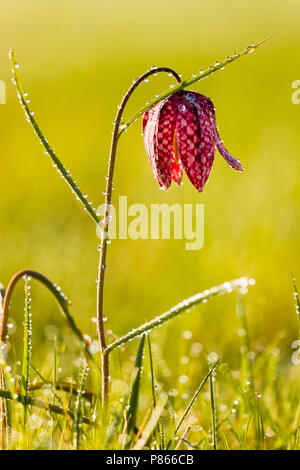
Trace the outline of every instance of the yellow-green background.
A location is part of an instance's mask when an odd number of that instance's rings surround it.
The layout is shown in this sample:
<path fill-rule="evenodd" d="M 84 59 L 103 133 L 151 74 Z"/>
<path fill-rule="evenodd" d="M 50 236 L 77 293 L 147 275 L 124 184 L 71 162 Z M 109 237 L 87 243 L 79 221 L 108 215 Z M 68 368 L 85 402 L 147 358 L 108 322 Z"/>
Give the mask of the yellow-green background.
<path fill-rule="evenodd" d="M 114 201 L 121 195 L 128 195 L 128 203 L 176 202 L 205 204 L 205 246 L 200 252 L 185 251 L 183 241 L 115 241 L 110 245 L 105 291 L 105 308 L 109 326 L 118 335 L 161 312 L 184 298 L 213 285 L 244 275 L 255 277 L 257 283 L 246 298 L 251 337 L 267 342 L 280 331 L 287 333 L 282 352 L 289 356 L 291 341 L 297 337 L 297 322 L 293 302 L 290 270 L 299 276 L 299 158 L 300 148 L 299 127 L 300 107 L 291 103 L 292 82 L 300 78 L 299 61 L 300 34 L 299 29 L 300 7 L 298 1 L 177 1 L 35 0 L 2 0 L 0 18 L 0 79 L 7 83 L 7 105 L 0 105 L 0 281 L 5 285 L 16 270 L 26 267 L 40 271 L 62 286 L 73 302 L 73 313 L 84 332 L 95 335 L 94 327 L 90 320 L 96 313 L 97 240 L 93 223 L 74 200 L 66 185 L 58 176 L 26 121 L 17 100 L 11 80 L 8 50 L 14 47 L 25 89 L 29 94 L 37 120 L 52 146 L 81 187 L 97 205 L 102 203 L 112 126 L 118 104 L 132 80 L 153 65 L 172 67 L 186 77 L 251 44 L 272 35 L 273 39 L 253 54 L 244 58 L 196 85 L 195 90 L 212 97 L 217 109 L 217 119 L 221 135 L 228 149 L 243 162 L 245 172 L 240 174 L 230 169 L 218 153 L 209 183 L 202 194 L 198 194 L 185 177 L 183 187 L 174 186 L 166 193 L 158 190 L 147 160 L 141 136 L 141 123 L 137 122 L 120 142 L 116 163 Z M 203 343 L 208 351 L 217 351 L 234 365 L 238 352 L 237 330 L 239 326 L 235 313 L 234 296 L 228 296 L 201 307 L 166 330 L 171 355 L 182 327 L 193 330 L 194 338 Z M 41 343 L 44 339 L 43 329 L 49 323 L 61 324 L 54 304 L 42 289 L 34 287 L 33 292 L 34 341 Z M 173 81 L 162 74 L 139 88 L 125 112 L 128 116 Z M 21 286 L 12 307 L 12 316 L 21 323 L 23 305 Z"/>

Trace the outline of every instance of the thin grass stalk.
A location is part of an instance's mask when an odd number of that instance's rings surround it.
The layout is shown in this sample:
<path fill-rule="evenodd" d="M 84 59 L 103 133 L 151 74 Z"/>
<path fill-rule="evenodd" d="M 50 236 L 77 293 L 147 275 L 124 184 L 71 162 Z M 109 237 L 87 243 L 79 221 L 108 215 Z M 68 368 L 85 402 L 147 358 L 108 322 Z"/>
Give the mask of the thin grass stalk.
<path fill-rule="evenodd" d="M 136 422 L 136 417 L 138 408 L 140 385 L 142 374 L 142 366 L 144 354 L 145 342 L 145 335 L 142 335 L 139 342 L 136 355 L 134 366 L 134 372 L 135 370 L 134 379 L 132 385 L 131 393 L 129 399 L 128 408 L 126 413 L 127 429 L 128 434 L 134 430 Z"/>
<path fill-rule="evenodd" d="M 83 398 L 84 386 L 87 379 L 87 376 L 89 369 L 87 365 L 86 361 L 84 361 L 80 380 L 75 407 L 75 417 L 74 421 L 75 433 L 75 446 L 76 450 L 80 450 L 80 446 L 82 431 L 82 412 Z"/>
<path fill-rule="evenodd" d="M 297 450 L 298 448 L 298 444 L 300 433 L 300 417 L 297 421 L 296 431 L 295 431 L 293 444 L 292 446 L 292 450 Z"/>
<path fill-rule="evenodd" d="M 45 385 L 50 386 L 51 388 L 52 393 L 53 397 L 57 399 L 62 406 L 63 404 L 61 398 L 57 395 L 56 391 L 57 387 L 56 381 L 53 381 L 52 384 L 47 381 L 42 375 L 35 367 L 31 362 L 30 366 L 42 381 L 41 383 L 37 383 L 33 385 L 29 384 L 28 388 L 29 388 L 30 391 L 37 390 L 41 388 Z M 53 404 L 55 404 L 55 400 L 53 398 Z M 69 386 L 69 388 L 71 394 L 71 389 Z"/>
<path fill-rule="evenodd" d="M 210 397 L 211 407 L 212 425 L 213 450 L 217 450 L 217 425 L 216 420 L 217 415 L 215 399 L 214 383 L 213 378 L 213 374 L 210 374 L 209 378 L 210 388 Z"/>
<path fill-rule="evenodd" d="M 53 389 L 56 390 L 57 376 L 57 353 L 56 340 L 56 336 L 54 339 L 53 350 L 54 348 L 53 355 Z M 53 394 L 53 404 L 55 404 L 55 394 Z"/>
<path fill-rule="evenodd" d="M 0 402 L 3 403 L 4 413 L 3 427 L 1 429 L 1 433 L 3 437 L 3 442 L 2 451 L 8 446 L 9 428 L 11 426 L 13 419 L 13 413 L 10 413 L 10 409 L 8 399 L 4 397 L 1 397 L 0 393 Z M 13 378 L 11 373 L 11 369 L 6 363 L 6 357 L 3 356 L 3 363 L 1 366 L 1 370 L 3 379 L 3 383 L 2 387 L 8 388 L 8 391 L 11 393 L 12 401 L 16 401 L 15 394 L 15 382 Z"/>
<path fill-rule="evenodd" d="M 243 333 L 241 342 L 242 346 L 242 353 L 241 351 L 242 359 L 242 373 L 241 378 L 253 389 L 255 388 L 254 375 L 250 354 L 251 348 L 250 337 L 247 318 L 244 302 L 244 293 L 238 293 L 237 298 L 237 315 L 239 318 L 241 323 L 242 333 Z"/>
<path fill-rule="evenodd" d="M 30 371 L 31 349 L 31 339 L 32 327 L 31 322 L 30 287 L 29 280 L 26 276 L 25 281 L 25 297 L 24 320 L 23 348 L 22 374 L 21 381 L 21 390 L 24 398 L 23 415 L 23 424 L 26 425 L 27 415 L 27 405 L 29 389 L 30 377 Z"/>
<path fill-rule="evenodd" d="M 7 446 L 7 435 L 8 415 L 8 407 L 7 400 L 0 397 L 0 448 L 1 450 L 5 450 Z M 0 388 L 6 388 L 6 382 L 3 367 L 1 364 L 0 369 Z"/>
<path fill-rule="evenodd" d="M 56 342 L 56 336 L 54 337 L 53 352 L 53 390 L 57 389 L 56 388 L 57 365 L 57 361 Z M 52 426 L 51 438 L 52 444 L 52 450 L 54 449 L 55 441 L 55 431 L 56 427 L 54 426 Z M 56 403 L 56 392 L 54 393 L 52 393 L 52 402 L 54 406 Z"/>
<path fill-rule="evenodd" d="M 199 394 L 203 388 L 207 381 L 211 376 L 213 372 L 218 365 L 219 363 L 219 359 L 210 369 L 209 371 L 200 384 L 189 403 L 186 408 L 179 422 L 178 423 L 174 432 L 174 436 L 177 434 L 183 423 L 185 419 L 195 402 Z"/>
<path fill-rule="evenodd" d="M 155 385 L 154 372 L 152 355 L 152 351 L 150 339 L 150 335 L 148 333 L 147 335 L 148 346 L 149 354 L 150 369 L 151 379 L 151 387 L 153 403 L 153 406 L 155 409 L 156 403 Z"/>
<path fill-rule="evenodd" d="M 292 280 L 293 284 L 294 294 L 295 303 L 296 313 L 298 317 L 299 321 L 300 319 L 300 301 L 297 286 L 296 280 L 294 276 L 292 274 Z M 299 331 L 298 335 L 300 340 L 300 329 L 299 327 Z"/>
<path fill-rule="evenodd" d="M 180 436 L 178 443 L 175 448 L 174 450 L 179 450 L 183 442 L 186 442 L 186 438 L 191 428 L 191 425 L 188 425 L 183 434 L 181 438 Z"/>
<path fill-rule="evenodd" d="M 264 450 L 264 441 L 265 437 L 264 426 L 263 416 L 261 410 L 258 400 L 257 401 L 255 417 L 255 422 L 256 426 L 255 428 L 257 443 L 258 450 Z"/>
<path fill-rule="evenodd" d="M 148 342 L 149 357 L 150 367 L 151 383 L 151 387 L 153 403 L 153 409 L 156 407 L 157 403 L 155 389 L 155 379 L 153 361 L 151 343 L 150 339 L 150 335 L 148 332 L 147 336 Z M 160 450 L 164 450 L 164 435 L 162 423 L 159 420 L 157 428 L 157 432 L 159 439 L 159 446 Z"/>

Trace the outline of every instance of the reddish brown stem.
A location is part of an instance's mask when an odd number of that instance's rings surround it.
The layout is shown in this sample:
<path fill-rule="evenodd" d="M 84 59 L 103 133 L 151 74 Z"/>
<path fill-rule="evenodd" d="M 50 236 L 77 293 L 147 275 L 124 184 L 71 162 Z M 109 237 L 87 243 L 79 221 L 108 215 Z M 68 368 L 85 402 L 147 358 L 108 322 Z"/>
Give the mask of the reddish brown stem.
<path fill-rule="evenodd" d="M 98 269 L 97 290 L 97 328 L 100 345 L 102 364 L 102 402 L 103 406 L 107 404 L 109 389 L 109 356 L 106 352 L 106 344 L 103 320 L 103 296 L 105 272 L 106 268 L 107 246 L 109 223 L 110 208 L 112 199 L 112 189 L 115 161 L 121 121 L 125 107 L 130 97 L 136 88 L 149 76 L 161 72 L 166 72 L 174 76 L 178 82 L 181 82 L 179 75 L 171 69 L 166 67 L 155 67 L 150 70 L 137 79 L 126 93 L 118 110 L 114 126 L 110 152 L 105 198 L 104 221 L 102 229 L 102 237 L 100 249 L 100 256 Z"/>

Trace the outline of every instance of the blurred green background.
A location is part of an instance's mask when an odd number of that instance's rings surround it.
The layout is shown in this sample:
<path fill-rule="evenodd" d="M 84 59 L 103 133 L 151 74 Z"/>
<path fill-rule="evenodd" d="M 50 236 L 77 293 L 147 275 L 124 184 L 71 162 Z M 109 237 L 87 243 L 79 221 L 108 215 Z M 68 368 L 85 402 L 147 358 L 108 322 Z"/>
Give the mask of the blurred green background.
<path fill-rule="evenodd" d="M 286 332 L 282 353 L 289 358 L 291 341 L 297 338 L 297 320 L 294 309 L 290 270 L 300 279 L 299 252 L 300 230 L 298 220 L 300 197 L 299 185 L 300 153 L 299 124 L 300 105 L 291 104 L 292 82 L 299 78 L 299 24 L 300 6 L 296 0 L 278 1 L 159 1 L 43 0 L 2 0 L 0 18 L 0 79 L 7 83 L 7 105 L 0 105 L 1 166 L 0 201 L 0 280 L 5 286 L 15 271 L 26 267 L 40 271 L 59 284 L 72 300 L 74 317 L 85 332 L 95 336 L 95 326 L 90 319 L 96 315 L 97 239 L 93 223 L 74 200 L 69 190 L 54 170 L 20 108 L 11 79 L 8 50 L 14 47 L 25 89 L 29 94 L 36 118 L 50 143 L 80 186 L 97 205 L 102 204 L 112 126 L 118 105 L 133 79 L 153 65 L 170 66 L 187 77 L 223 58 L 271 35 L 273 39 L 252 55 L 245 57 L 194 86 L 195 90 L 211 97 L 217 109 L 217 119 L 221 136 L 230 152 L 241 160 L 246 170 L 242 174 L 232 171 L 217 153 L 209 183 L 201 195 L 185 179 L 182 187 L 173 186 L 168 192 L 159 191 L 148 164 L 141 135 L 141 123 L 137 122 L 120 141 L 116 164 L 114 202 L 121 195 L 128 195 L 128 203 L 205 203 L 205 246 L 198 252 L 184 250 L 184 241 L 116 240 L 110 245 L 105 291 L 105 310 L 108 317 L 107 325 L 118 335 L 150 318 L 190 295 L 227 280 L 246 275 L 256 278 L 256 285 L 246 298 L 251 337 L 266 343 L 279 332 Z M 183 317 L 164 330 L 167 357 L 171 358 L 176 340 L 183 328 L 192 330 L 194 339 L 204 344 L 207 351 L 216 351 L 233 365 L 238 355 L 238 322 L 235 311 L 235 295 L 217 299 Z M 34 343 L 41 344 L 44 340 L 44 327 L 50 323 L 62 326 L 56 307 L 42 287 L 33 286 L 33 315 Z M 172 79 L 162 74 L 139 88 L 125 111 L 128 117 L 147 101 L 172 83 Z M 23 310 L 22 286 L 18 287 L 10 315 L 21 325 Z M 23 333 L 18 326 L 17 337 Z"/>

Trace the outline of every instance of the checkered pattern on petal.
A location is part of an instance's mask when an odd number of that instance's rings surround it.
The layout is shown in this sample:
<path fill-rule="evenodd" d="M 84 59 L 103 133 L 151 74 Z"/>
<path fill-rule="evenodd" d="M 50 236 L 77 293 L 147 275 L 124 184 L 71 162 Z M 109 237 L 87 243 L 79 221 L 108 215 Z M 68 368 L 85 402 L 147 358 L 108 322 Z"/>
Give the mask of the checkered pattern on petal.
<path fill-rule="evenodd" d="M 145 113 L 143 119 L 143 133 L 146 150 L 152 170 L 161 188 L 168 189 L 173 179 L 179 185 L 182 178 L 183 169 L 185 170 L 189 179 L 198 191 L 202 191 L 209 177 L 214 159 L 216 147 L 227 162 L 234 169 L 242 171 L 243 169 L 239 161 L 230 155 L 220 139 L 216 123 L 214 106 L 211 100 L 203 95 L 188 91 L 180 91 L 160 102 Z"/>
<path fill-rule="evenodd" d="M 176 128 L 179 151 L 184 170 L 185 170 L 190 181 L 199 191 L 203 190 L 205 176 L 204 174 L 200 156 L 201 152 L 200 147 L 200 123 L 194 105 L 183 99 L 183 100 L 179 107 L 180 111 L 177 117 Z"/>
<path fill-rule="evenodd" d="M 203 108 L 195 99 L 194 103 L 200 124 L 200 156 L 202 168 L 202 180 L 203 188 L 206 183 L 209 177 L 214 159 L 216 150 L 216 146 L 214 129 L 211 122 Z"/>
<path fill-rule="evenodd" d="M 164 181 L 158 171 L 158 163 L 156 139 L 157 134 L 158 130 L 158 122 L 161 108 L 164 104 L 164 101 L 160 101 L 157 105 L 146 112 L 143 117 L 143 137 L 147 155 L 154 175 L 158 183 L 162 187 L 166 187 L 166 181 Z"/>
<path fill-rule="evenodd" d="M 160 186 L 166 189 L 170 186 L 173 177 L 178 179 L 180 171 L 176 166 L 171 164 L 172 155 L 173 151 L 174 135 L 177 113 L 177 107 L 176 105 L 178 98 L 177 94 L 173 94 L 170 98 L 160 102 L 148 111 L 144 116 L 143 124 L 144 130 L 144 138 L 146 149 L 152 169 Z"/>

